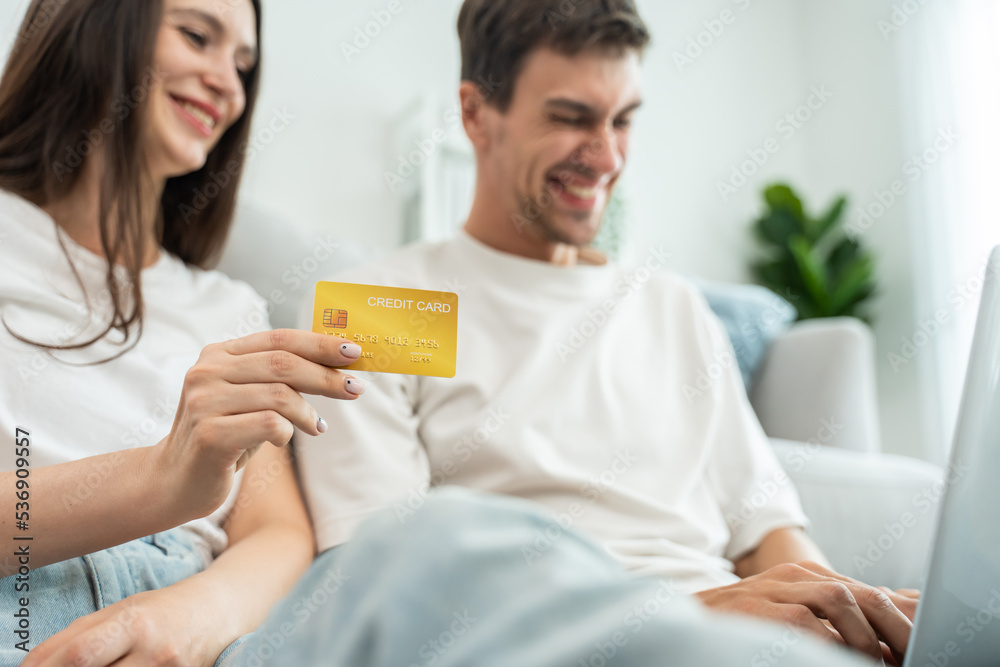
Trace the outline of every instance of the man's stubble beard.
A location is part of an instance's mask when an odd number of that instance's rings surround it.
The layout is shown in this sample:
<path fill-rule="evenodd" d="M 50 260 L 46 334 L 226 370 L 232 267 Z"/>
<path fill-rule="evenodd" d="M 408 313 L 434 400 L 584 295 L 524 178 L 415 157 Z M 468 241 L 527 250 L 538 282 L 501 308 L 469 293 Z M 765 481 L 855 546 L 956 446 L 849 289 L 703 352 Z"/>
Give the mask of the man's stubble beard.
<path fill-rule="evenodd" d="M 589 246 L 597 236 L 601 223 L 597 224 L 589 238 L 581 242 L 562 231 L 553 219 L 551 208 L 557 195 L 546 190 L 547 194 L 545 199 L 549 205 L 544 207 L 538 200 L 522 195 L 518 195 L 519 205 L 518 210 L 522 212 L 522 216 L 514 218 L 521 234 L 533 234 L 547 242 L 563 244 L 579 247 Z M 568 214 L 582 221 L 589 219 L 591 214 L 582 212 Z M 539 211 L 538 215 L 529 217 L 525 213 L 534 210 Z M 604 210 L 601 210 L 599 220 L 603 218 Z M 527 224 L 520 223 L 523 219 Z"/>

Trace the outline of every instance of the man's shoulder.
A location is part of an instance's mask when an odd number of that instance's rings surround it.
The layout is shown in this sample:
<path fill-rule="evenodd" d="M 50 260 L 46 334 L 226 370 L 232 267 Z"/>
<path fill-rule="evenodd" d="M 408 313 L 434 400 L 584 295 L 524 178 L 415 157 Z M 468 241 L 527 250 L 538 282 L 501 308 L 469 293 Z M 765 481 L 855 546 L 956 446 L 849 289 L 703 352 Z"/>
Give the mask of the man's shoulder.
<path fill-rule="evenodd" d="M 679 309 L 690 309 L 703 313 L 709 308 L 701 290 L 694 281 L 682 274 L 667 268 L 652 269 L 646 264 L 640 263 L 627 268 L 621 268 L 619 281 L 640 295 L 647 301 L 653 301 L 675 312 Z"/>

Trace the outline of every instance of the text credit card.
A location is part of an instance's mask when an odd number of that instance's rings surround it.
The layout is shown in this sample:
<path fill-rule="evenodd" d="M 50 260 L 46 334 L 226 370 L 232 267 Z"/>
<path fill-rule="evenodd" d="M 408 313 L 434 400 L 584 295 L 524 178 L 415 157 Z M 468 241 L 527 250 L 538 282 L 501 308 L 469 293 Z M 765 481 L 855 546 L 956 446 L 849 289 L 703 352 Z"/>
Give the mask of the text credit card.
<path fill-rule="evenodd" d="M 333 282 L 317 282 L 314 304 L 313 331 L 343 338 L 361 345 L 362 359 L 344 368 L 351 370 L 381 372 L 454 378 L 456 371 L 457 346 L 458 298 L 456 293 Z"/>

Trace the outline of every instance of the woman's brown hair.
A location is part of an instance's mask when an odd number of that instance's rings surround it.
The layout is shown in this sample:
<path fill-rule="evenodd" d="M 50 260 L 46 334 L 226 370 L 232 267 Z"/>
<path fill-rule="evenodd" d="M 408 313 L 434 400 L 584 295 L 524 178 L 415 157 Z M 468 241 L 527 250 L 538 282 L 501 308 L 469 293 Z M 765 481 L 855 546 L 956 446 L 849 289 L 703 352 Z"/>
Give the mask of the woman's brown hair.
<path fill-rule="evenodd" d="M 99 195 L 100 239 L 108 265 L 106 282 L 113 315 L 102 332 L 87 341 L 55 346 L 27 340 L 49 351 L 86 348 L 113 330 L 122 333 L 122 350 L 113 359 L 131 349 L 141 336 L 144 310 L 141 292 L 141 269 L 148 240 L 142 219 L 158 209 L 157 239 L 165 250 L 189 264 L 207 268 L 217 259 L 231 226 L 260 78 L 259 64 L 243 77 L 247 105 L 242 116 L 227 130 L 200 170 L 167 181 L 160 204 L 150 200 L 143 150 L 146 100 L 155 77 L 153 55 L 163 12 L 162 0 L 32 0 L 0 80 L 0 188 L 16 194 L 41 207 L 63 199 L 77 183 L 84 160 L 100 151 L 105 162 Z M 257 40 L 260 45 L 261 0 L 251 0 L 257 16 Z M 116 278 L 115 264 L 123 266 L 130 280 Z"/>

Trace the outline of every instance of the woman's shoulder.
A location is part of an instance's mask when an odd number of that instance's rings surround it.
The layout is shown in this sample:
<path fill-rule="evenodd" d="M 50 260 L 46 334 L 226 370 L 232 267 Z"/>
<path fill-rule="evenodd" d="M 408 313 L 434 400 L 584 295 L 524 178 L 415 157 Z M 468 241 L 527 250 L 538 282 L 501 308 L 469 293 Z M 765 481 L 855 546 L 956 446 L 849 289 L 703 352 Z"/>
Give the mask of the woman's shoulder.
<path fill-rule="evenodd" d="M 187 318 L 203 323 L 211 329 L 214 323 L 232 337 L 268 328 L 268 308 L 263 298 L 246 282 L 232 278 L 219 270 L 202 268 L 185 263 L 174 255 L 164 252 L 159 261 L 143 274 L 143 298 L 151 315 L 161 312 L 172 319 Z M 239 324 L 245 324 L 240 329 L 250 328 L 244 333 L 229 330 Z"/>
<path fill-rule="evenodd" d="M 144 282 L 143 287 L 162 286 L 176 293 L 183 292 L 202 302 L 217 300 L 234 301 L 249 304 L 262 300 L 259 294 L 246 282 L 236 279 L 217 269 L 203 268 L 186 263 L 164 250 L 162 256 L 153 269 L 143 276 Z"/>
<path fill-rule="evenodd" d="M 37 282 L 40 275 L 49 274 L 56 269 L 61 256 L 56 227 L 50 216 L 32 203 L 16 194 L 0 189 L 0 278 L 0 293 L 17 292 Z"/>
<path fill-rule="evenodd" d="M 54 224 L 48 214 L 28 200 L 12 192 L 0 188 L 0 244 L 7 243 L 12 245 L 20 240 L 24 240 L 25 234 L 34 236 L 50 231 L 54 239 Z"/>

